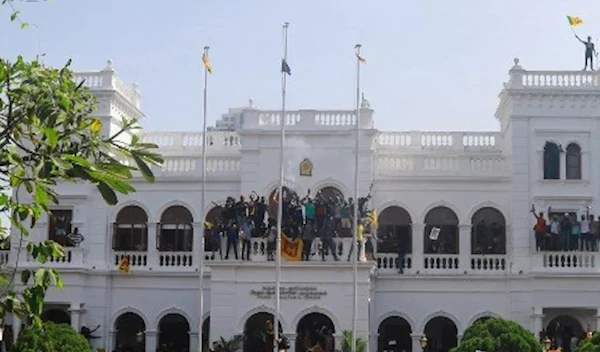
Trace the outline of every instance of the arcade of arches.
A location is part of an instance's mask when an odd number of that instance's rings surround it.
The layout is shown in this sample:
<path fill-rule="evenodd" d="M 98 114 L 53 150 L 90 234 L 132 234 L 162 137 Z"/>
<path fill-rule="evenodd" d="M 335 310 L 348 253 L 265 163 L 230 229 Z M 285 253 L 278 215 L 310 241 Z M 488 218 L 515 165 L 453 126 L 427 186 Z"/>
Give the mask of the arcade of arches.
<path fill-rule="evenodd" d="M 412 254 L 414 241 L 419 234 L 413 233 L 413 224 L 411 216 L 404 208 L 397 206 L 390 206 L 381 211 L 378 218 L 378 238 L 377 253 L 391 253 Z M 439 206 L 428 211 L 424 219 L 424 230 L 423 234 L 424 250 L 425 254 L 459 254 L 459 219 L 455 212 L 447 207 Z M 492 207 L 482 207 L 475 212 L 471 219 L 471 254 L 506 254 L 506 219 L 500 211 Z"/>
<path fill-rule="evenodd" d="M 333 321 L 327 316 L 321 313 L 310 313 L 299 319 L 296 329 L 296 337 L 289 342 L 294 344 L 295 352 L 305 352 L 316 345 L 327 346 L 325 345 L 335 346 L 335 342 L 333 336 L 336 333 Z M 254 314 L 247 319 L 244 328 L 244 334 L 246 337 L 243 352 L 265 352 L 270 351 L 267 346 L 271 346 L 272 341 L 268 340 L 265 327 L 268 321 L 273 322 L 273 314 L 266 312 L 260 312 Z M 283 325 L 279 324 L 279 332 L 283 333 L 282 326 Z"/>
<path fill-rule="evenodd" d="M 420 347 L 415 346 L 415 342 L 419 343 L 421 335 L 418 331 L 413 333 L 410 323 L 405 319 L 399 316 L 390 316 L 382 321 L 378 327 L 377 352 L 420 352 Z M 429 351 L 434 352 L 447 352 L 458 345 L 458 329 L 453 321 L 445 317 L 437 316 L 427 322 L 424 333 L 428 340 Z"/>
<path fill-rule="evenodd" d="M 190 350 L 190 326 L 188 320 L 180 314 L 170 313 L 162 317 L 159 322 L 156 333 L 156 347 L 160 350 L 179 352 L 186 352 Z M 128 312 L 121 315 L 116 319 L 114 327 L 116 334 L 114 344 L 116 350 L 122 352 L 145 350 L 148 338 L 150 333 L 147 329 L 143 319 L 137 314 L 132 312 Z M 207 319 L 203 324 L 203 333 L 208 337 L 208 328 Z"/>

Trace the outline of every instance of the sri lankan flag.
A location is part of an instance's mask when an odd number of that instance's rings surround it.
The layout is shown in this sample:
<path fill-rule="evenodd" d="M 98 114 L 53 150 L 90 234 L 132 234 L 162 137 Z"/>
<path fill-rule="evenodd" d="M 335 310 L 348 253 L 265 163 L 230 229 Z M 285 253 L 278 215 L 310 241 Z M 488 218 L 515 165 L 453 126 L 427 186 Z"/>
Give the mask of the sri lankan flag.
<path fill-rule="evenodd" d="M 118 267 L 118 270 L 121 272 L 128 273 L 126 274 L 130 273 L 130 269 L 129 258 L 126 256 L 122 256 L 121 260 Z"/>
<path fill-rule="evenodd" d="M 212 74 L 212 64 L 210 59 L 207 53 L 205 51 L 202 55 L 202 61 L 205 67 L 206 71 L 210 74 Z"/>
<path fill-rule="evenodd" d="M 579 17 L 575 16 L 567 16 L 568 21 L 571 26 L 574 27 L 578 26 L 582 24 L 583 24 L 583 20 Z"/>

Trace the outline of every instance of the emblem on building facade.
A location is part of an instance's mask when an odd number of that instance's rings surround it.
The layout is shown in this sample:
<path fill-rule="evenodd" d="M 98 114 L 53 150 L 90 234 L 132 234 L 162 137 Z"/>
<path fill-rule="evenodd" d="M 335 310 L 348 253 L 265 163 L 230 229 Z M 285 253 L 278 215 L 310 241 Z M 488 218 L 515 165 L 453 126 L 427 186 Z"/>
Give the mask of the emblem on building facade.
<path fill-rule="evenodd" d="M 308 177 L 312 176 L 313 166 L 312 162 L 307 158 L 305 158 L 300 164 L 299 168 L 300 172 L 300 176 L 306 176 Z"/>

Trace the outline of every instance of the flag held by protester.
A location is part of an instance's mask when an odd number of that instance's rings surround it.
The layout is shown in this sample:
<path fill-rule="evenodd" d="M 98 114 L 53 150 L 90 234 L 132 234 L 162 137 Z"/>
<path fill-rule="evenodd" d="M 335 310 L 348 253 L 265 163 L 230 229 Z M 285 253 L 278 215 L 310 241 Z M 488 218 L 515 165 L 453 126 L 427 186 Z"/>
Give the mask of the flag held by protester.
<path fill-rule="evenodd" d="M 583 20 L 580 17 L 576 16 L 569 16 L 571 15 L 567 16 L 567 17 L 569 24 L 573 27 L 579 26 L 579 25 L 583 24 Z"/>
<path fill-rule="evenodd" d="M 285 260 L 290 261 L 302 261 L 303 246 L 303 242 L 300 238 L 292 239 L 282 234 L 281 237 L 281 255 Z"/>
<path fill-rule="evenodd" d="M 127 256 L 123 256 L 119 264 L 118 269 L 121 272 L 128 273 L 126 274 L 130 273 L 130 266 L 129 259 Z"/>

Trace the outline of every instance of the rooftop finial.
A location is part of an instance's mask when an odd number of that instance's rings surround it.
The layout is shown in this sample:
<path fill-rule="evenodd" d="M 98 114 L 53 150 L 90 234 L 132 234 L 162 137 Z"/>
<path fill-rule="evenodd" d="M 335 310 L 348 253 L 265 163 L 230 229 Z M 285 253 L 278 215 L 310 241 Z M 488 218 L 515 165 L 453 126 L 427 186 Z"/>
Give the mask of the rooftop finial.
<path fill-rule="evenodd" d="M 248 101 L 248 108 L 256 108 L 255 103 L 253 98 L 250 98 Z"/>
<path fill-rule="evenodd" d="M 511 69 L 511 71 L 518 70 L 522 70 L 524 69 L 520 66 L 520 62 L 519 58 L 514 57 L 516 58 L 513 59 L 514 65 Z"/>
<path fill-rule="evenodd" d="M 104 69 L 107 71 L 112 71 L 114 70 L 113 65 L 113 60 L 111 59 L 109 59 L 105 62 L 107 62 L 107 67 Z"/>

